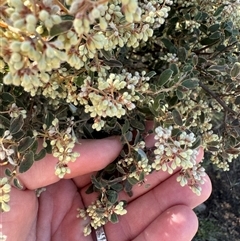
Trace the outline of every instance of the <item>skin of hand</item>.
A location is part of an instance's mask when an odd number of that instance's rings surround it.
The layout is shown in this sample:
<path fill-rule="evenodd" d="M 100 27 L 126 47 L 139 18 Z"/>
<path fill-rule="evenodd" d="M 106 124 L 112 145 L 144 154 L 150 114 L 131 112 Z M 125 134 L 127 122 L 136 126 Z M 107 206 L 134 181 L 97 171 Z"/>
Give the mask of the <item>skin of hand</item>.
<path fill-rule="evenodd" d="M 118 137 L 112 137 L 99 140 L 83 140 L 80 145 L 76 146 L 75 150 L 82 154 L 75 162 L 68 164 L 72 172 L 60 180 L 54 173 L 54 168 L 57 161 L 53 156 L 47 155 L 43 160 L 36 162 L 28 172 L 19 175 L 19 179 L 26 189 L 22 191 L 12 187 L 10 205 L 11 209 L 9 212 L 0 214 L 1 230 L 4 235 L 8 236 L 7 241 L 91 241 L 96 240 L 90 235 L 84 238 L 83 229 L 86 224 L 87 220 L 76 218 L 77 212 L 77 208 L 83 208 L 87 206 L 96 198 L 95 194 L 85 194 L 85 190 L 90 182 L 90 176 L 97 171 L 103 168 L 117 157 L 122 147 Z M 160 241 L 190 241 L 194 236 L 198 227 L 198 220 L 192 209 L 206 200 L 209 196 L 211 192 L 211 183 L 207 175 L 205 178 L 205 182 L 202 186 L 202 192 L 201 196 L 197 196 L 187 187 L 181 187 L 176 180 L 177 173 L 176 172 L 171 175 L 165 172 L 159 171 L 147 176 L 147 181 L 150 185 L 149 189 L 143 186 L 135 186 L 133 189 L 134 196 L 130 197 L 121 192 L 120 198 L 128 201 L 127 214 L 119 218 L 119 223 L 115 224 L 108 223 L 104 228 L 108 241 Z M 46 186 L 46 190 L 38 198 L 35 193 L 34 189 L 38 188 Z M 197 160 L 200 161 L 203 157 L 203 149 L 200 148 Z"/>

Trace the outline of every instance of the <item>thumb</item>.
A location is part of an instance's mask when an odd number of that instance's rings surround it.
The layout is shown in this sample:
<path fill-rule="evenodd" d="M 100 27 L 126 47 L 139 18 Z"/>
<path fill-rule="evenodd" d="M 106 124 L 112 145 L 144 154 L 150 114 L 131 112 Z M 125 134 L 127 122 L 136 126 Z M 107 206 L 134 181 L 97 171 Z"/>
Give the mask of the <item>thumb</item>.
<path fill-rule="evenodd" d="M 80 144 L 75 146 L 74 151 L 80 153 L 80 155 L 75 162 L 69 162 L 68 165 L 72 173 L 65 175 L 64 179 L 65 178 L 72 178 L 93 172 L 99 170 L 103 168 L 113 161 L 119 154 L 121 150 L 122 146 L 119 137 L 109 137 L 109 138 L 94 140 L 80 140 Z M 30 170 L 25 173 L 17 175 L 22 185 L 28 189 L 34 189 L 49 185 L 59 181 L 59 178 L 55 174 L 55 166 L 58 161 L 58 159 L 49 154 L 42 160 L 38 161 L 34 163 Z"/>

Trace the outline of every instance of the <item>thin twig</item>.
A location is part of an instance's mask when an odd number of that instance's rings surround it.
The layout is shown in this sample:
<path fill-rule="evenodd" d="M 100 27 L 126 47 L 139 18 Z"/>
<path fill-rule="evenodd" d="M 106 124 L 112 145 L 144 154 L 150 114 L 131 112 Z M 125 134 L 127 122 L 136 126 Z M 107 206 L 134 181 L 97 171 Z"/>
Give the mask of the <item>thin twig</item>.
<path fill-rule="evenodd" d="M 228 112 L 233 113 L 231 114 L 237 115 L 237 113 L 227 106 L 218 95 L 211 90 L 205 85 L 200 81 L 199 82 L 199 86 L 201 86 L 203 90 L 204 90 L 216 100 L 224 109 L 225 110 Z"/>
<path fill-rule="evenodd" d="M 227 49 L 231 48 L 232 47 L 238 43 L 238 41 L 236 41 L 230 45 L 227 46 L 217 53 L 211 56 L 209 59 L 210 60 L 215 58 L 220 54 L 227 51 Z"/>

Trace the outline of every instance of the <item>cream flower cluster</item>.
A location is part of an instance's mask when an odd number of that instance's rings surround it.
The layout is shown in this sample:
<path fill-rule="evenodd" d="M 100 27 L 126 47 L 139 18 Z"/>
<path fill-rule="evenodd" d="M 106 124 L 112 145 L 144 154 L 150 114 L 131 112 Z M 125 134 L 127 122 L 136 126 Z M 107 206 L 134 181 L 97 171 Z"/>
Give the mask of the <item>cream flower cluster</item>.
<path fill-rule="evenodd" d="M 108 204 L 103 203 L 99 200 L 94 201 L 96 202 L 92 202 L 92 204 L 88 206 L 86 210 L 82 209 L 78 209 L 78 213 L 77 217 L 79 218 L 80 217 L 84 219 L 90 218 L 91 221 L 85 226 L 84 231 L 83 230 L 85 236 L 89 235 L 91 232 L 91 228 L 97 229 L 98 228 L 104 225 L 111 219 L 111 215 L 114 214 L 120 215 L 124 215 L 128 212 L 127 211 L 124 207 L 124 202 L 122 201 L 119 202 L 113 205 L 114 204 L 106 203 Z"/>
<path fill-rule="evenodd" d="M 158 170 L 167 171 L 171 175 L 176 168 L 180 168 L 181 170 L 180 174 L 177 179 L 181 186 L 187 185 L 199 196 L 201 192 L 201 188 L 200 184 L 204 182 L 203 178 L 205 174 L 204 169 L 200 165 L 196 163 L 196 159 L 198 152 L 196 149 L 191 149 L 192 146 L 196 139 L 193 133 L 189 133 L 183 132 L 176 138 L 172 137 L 172 125 L 168 128 L 163 128 L 159 126 L 155 130 L 155 138 L 156 142 L 155 145 L 156 149 L 154 150 L 155 158 L 152 168 Z"/>
<path fill-rule="evenodd" d="M 125 46 L 136 48 L 142 42 L 146 42 L 153 34 L 153 26 L 156 21 L 163 23 L 158 18 L 163 18 L 167 17 L 167 13 L 170 9 L 166 4 L 171 5 L 171 1 L 152 1 L 150 7 L 148 1 L 142 2 L 140 7 L 137 0 L 120 1 L 118 0 L 93 2 L 80 0 L 68 1 L 69 6 L 69 10 L 65 9 L 73 18 L 73 24 L 70 28 L 58 35 L 55 39 L 45 36 L 45 28 L 49 31 L 58 24 L 60 29 L 65 20 L 62 19 L 62 11 L 55 1 L 47 0 L 33 4 L 31 1 L 9 0 L 4 12 L 3 16 L 6 21 L 10 19 L 9 23 L 10 27 L 0 32 L 0 45 L 1 51 L 0 55 L 4 62 L 7 63 L 9 70 L 4 77 L 4 84 L 9 85 L 21 86 L 34 97 L 37 93 L 53 99 L 53 103 L 57 104 L 57 98 L 65 99 L 69 102 L 77 100 L 75 99 L 71 100 L 70 95 L 64 95 L 62 89 L 66 91 L 69 87 L 73 87 L 70 91 L 72 95 L 76 95 L 78 89 L 68 84 L 70 78 L 68 77 L 66 81 L 62 81 L 59 70 L 64 69 L 63 64 L 67 63 L 76 70 L 81 70 L 88 69 L 90 61 L 98 57 L 102 49 L 109 51 Z M 99 69 L 104 63 L 98 62 Z M 143 14 L 141 8 L 145 9 Z M 146 20 L 150 17 L 151 21 Z M 2 67 L 0 71 L 4 71 Z"/>
<path fill-rule="evenodd" d="M 52 124 L 48 129 L 45 123 L 43 127 L 44 133 L 44 138 L 46 134 L 49 137 L 46 139 L 51 140 L 50 144 L 52 148 L 52 155 L 57 158 L 58 158 L 58 162 L 56 165 L 55 169 L 55 173 L 59 178 L 63 178 L 65 174 L 69 174 L 71 171 L 68 166 L 67 164 L 70 162 L 74 162 L 80 155 L 79 153 L 73 151 L 73 149 L 77 141 L 75 136 L 73 136 L 71 127 L 68 127 L 65 131 L 59 132 L 59 120 L 55 118 L 52 122 Z M 48 146 L 46 142 L 43 143 L 44 147 Z"/>
<path fill-rule="evenodd" d="M 9 130 L 6 130 L 3 135 L 3 136 L 0 140 L 0 161 L 4 161 L 3 162 L 7 160 L 11 165 L 16 166 L 17 164 L 15 162 L 13 157 L 12 156 L 14 153 L 15 152 L 13 148 L 12 149 L 10 144 L 7 142 L 12 140 L 12 135 L 11 135 Z"/>
<path fill-rule="evenodd" d="M 2 177 L 4 178 L 0 178 L 0 211 L 7 212 L 10 210 L 10 207 L 8 203 L 10 200 L 10 196 L 11 186 L 8 182 L 8 181 L 7 177 Z"/>
<path fill-rule="evenodd" d="M 153 28 L 157 28 L 164 24 L 165 20 L 168 16 L 168 14 L 171 9 L 171 7 L 170 7 L 173 3 L 173 1 L 169 0 L 161 0 L 157 1 L 153 0 L 147 1 L 149 0 L 145 0 L 138 4 L 139 5 L 143 11 L 142 19 L 146 22 L 153 26 Z"/>
<path fill-rule="evenodd" d="M 102 76 L 98 77 L 96 85 L 94 85 L 94 82 L 89 75 L 85 80 L 80 92 L 79 97 L 80 103 L 85 106 L 85 112 L 90 114 L 91 117 L 93 117 L 95 122 L 92 127 L 97 130 L 101 129 L 105 122 L 102 118 L 111 117 L 115 117 L 119 118 L 126 114 L 126 110 L 133 110 L 135 106 L 134 102 L 141 101 L 137 91 L 144 93 L 148 89 L 149 85 L 147 82 L 149 79 L 149 77 L 145 77 L 146 73 L 144 70 L 141 74 L 135 71 L 134 75 L 124 70 L 123 70 L 121 74 L 117 74 L 111 73 L 108 77 Z"/>

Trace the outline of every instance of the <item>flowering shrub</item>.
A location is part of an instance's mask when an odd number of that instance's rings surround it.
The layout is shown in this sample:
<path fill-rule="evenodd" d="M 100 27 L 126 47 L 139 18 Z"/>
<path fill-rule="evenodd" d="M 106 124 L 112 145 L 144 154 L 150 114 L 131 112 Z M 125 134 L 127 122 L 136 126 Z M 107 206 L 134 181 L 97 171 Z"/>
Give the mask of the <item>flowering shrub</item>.
<path fill-rule="evenodd" d="M 34 163 L 50 153 L 59 160 L 54 173 L 61 178 L 72 171 L 68 168 L 68 163 L 75 160 L 82 153 L 74 153 L 73 149 L 80 139 L 105 137 L 111 135 L 120 135 L 124 147 L 118 159 L 93 177 L 88 192 L 98 191 L 100 197 L 85 210 L 78 210 L 78 216 L 84 218 L 90 217 L 90 222 L 85 229 L 85 234 L 109 221 L 118 222 L 118 216 L 126 213 L 126 201 L 118 199 L 118 193 L 123 190 L 132 196 L 132 185 L 143 184 L 147 175 L 154 171 L 162 170 L 171 173 L 177 168 L 181 168 L 177 180 L 181 186 L 188 185 L 196 194 L 200 196 L 204 173 L 204 168 L 195 162 L 198 147 L 202 145 L 209 154 L 211 161 L 223 170 L 229 170 L 229 162 L 239 157 L 240 148 L 240 128 L 239 124 L 240 102 L 240 63 L 239 52 L 240 4 L 239 0 L 228 1 L 220 0 L 149 0 L 101 0 L 95 1 L 73 0 L 3 0 L 0 5 L 0 166 L 10 165 L 5 171 L 5 176 L 0 181 L 0 195 L 1 211 L 9 211 L 10 183 L 21 189 L 18 174 L 28 171 Z M 152 134 L 156 137 L 155 147 L 145 147 L 145 137 Z M 145 120 L 152 120 L 154 125 L 152 130 L 145 130 Z M 39 152 L 38 139 L 43 139 L 43 144 Z"/>

